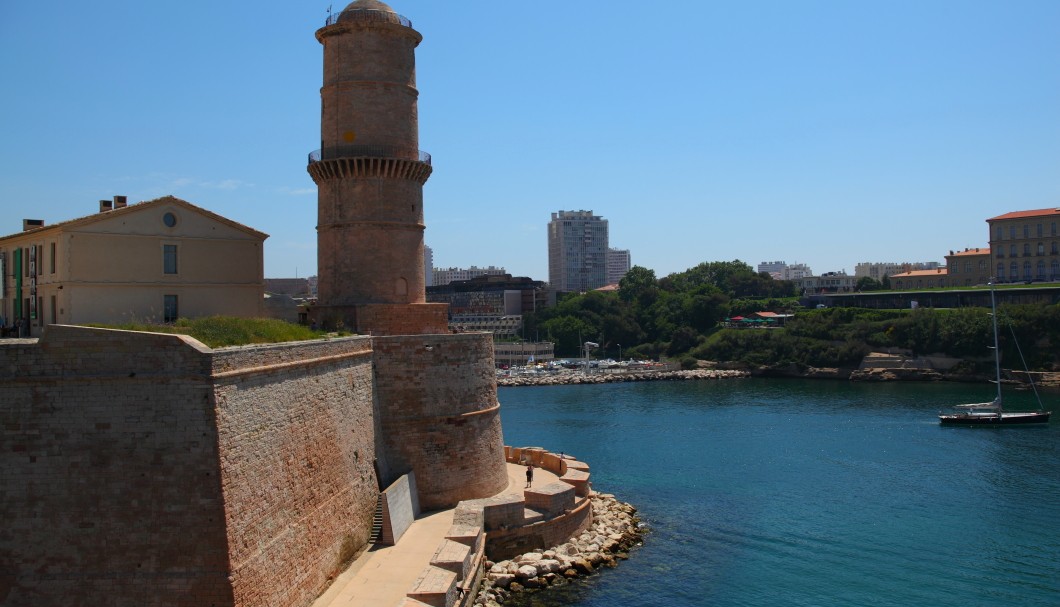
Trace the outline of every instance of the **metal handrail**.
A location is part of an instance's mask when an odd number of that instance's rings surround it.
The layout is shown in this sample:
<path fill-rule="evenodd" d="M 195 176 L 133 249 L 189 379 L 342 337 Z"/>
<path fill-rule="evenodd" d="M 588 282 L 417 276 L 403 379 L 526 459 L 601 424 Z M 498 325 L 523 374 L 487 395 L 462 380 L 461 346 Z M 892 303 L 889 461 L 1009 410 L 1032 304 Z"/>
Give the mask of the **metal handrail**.
<path fill-rule="evenodd" d="M 327 149 L 327 159 L 350 157 L 397 158 L 410 159 L 414 157 L 419 161 L 428 165 L 432 165 L 432 158 L 430 154 L 421 150 L 412 150 L 395 146 L 377 145 L 349 145 L 332 147 Z M 325 159 L 323 151 L 319 149 L 309 153 L 308 158 L 308 165 Z"/>
<path fill-rule="evenodd" d="M 347 13 L 345 11 L 340 13 L 330 14 L 326 20 L 325 27 L 338 23 L 343 14 L 350 15 L 355 15 L 355 20 L 365 22 L 397 23 L 406 27 L 412 28 L 412 23 L 410 19 L 396 13 L 371 9 L 356 9 Z"/>

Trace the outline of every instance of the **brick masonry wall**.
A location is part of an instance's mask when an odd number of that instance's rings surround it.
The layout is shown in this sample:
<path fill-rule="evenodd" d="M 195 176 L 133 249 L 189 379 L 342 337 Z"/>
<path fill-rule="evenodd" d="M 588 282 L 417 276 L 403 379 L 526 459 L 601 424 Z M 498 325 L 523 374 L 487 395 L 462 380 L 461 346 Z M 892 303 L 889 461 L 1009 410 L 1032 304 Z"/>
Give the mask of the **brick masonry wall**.
<path fill-rule="evenodd" d="M 12 607 L 50 605 L 209 606 L 308 605 L 330 582 L 329 577 L 367 541 L 378 488 L 373 465 L 376 455 L 370 338 L 354 338 L 212 351 L 188 337 L 50 325 L 39 344 L 0 346 L 0 500 L 0 604 Z"/>
<path fill-rule="evenodd" d="M 231 559 L 231 577 L 236 605 L 307 605 L 321 593 L 349 558 L 367 543 L 379 487 L 373 465 L 376 454 L 370 339 L 361 337 L 340 339 L 223 350 L 214 355 L 217 416 L 222 457 L 221 467 Z"/>
<path fill-rule="evenodd" d="M 344 306 L 316 306 L 310 312 L 310 317 L 321 326 L 327 328 L 337 328 L 340 322 L 343 328 L 365 335 L 385 336 L 390 335 L 415 335 L 448 333 L 448 305 L 436 303 L 422 303 L 418 304 L 371 304 Z"/>
<path fill-rule="evenodd" d="M 426 511 L 454 505 L 461 500 L 488 497 L 505 489 L 508 484 L 492 354 L 492 337 L 487 334 L 453 334 L 374 337 L 376 393 L 389 476 L 394 477 L 409 471 L 415 471 L 422 510 Z"/>
<path fill-rule="evenodd" d="M 172 606 L 219 606 L 232 604 L 217 445 L 211 390 L 205 376 L 209 361 L 200 343 L 179 336 L 123 332 L 50 325 L 38 345 L 0 346 L 0 521 L 0 604 L 10 607 L 51 605 Z"/>

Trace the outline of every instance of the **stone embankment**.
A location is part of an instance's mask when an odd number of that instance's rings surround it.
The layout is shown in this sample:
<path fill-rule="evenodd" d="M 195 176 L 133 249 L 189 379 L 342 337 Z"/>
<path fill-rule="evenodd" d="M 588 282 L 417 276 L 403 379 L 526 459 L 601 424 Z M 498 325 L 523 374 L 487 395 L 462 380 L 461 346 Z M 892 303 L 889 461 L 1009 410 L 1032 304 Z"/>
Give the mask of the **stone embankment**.
<path fill-rule="evenodd" d="M 546 550 L 537 550 L 495 563 L 486 562 L 487 572 L 474 603 L 486 607 L 498 607 L 514 593 L 567 583 L 570 579 L 588 575 L 603 566 L 614 567 L 618 561 L 628 557 L 627 550 L 640 543 L 642 533 L 634 506 L 620 502 L 612 494 L 593 494 L 591 498 L 594 521 L 589 529 L 559 546 Z"/>
<path fill-rule="evenodd" d="M 509 377 L 497 377 L 498 387 L 560 385 L 616 383 L 627 382 L 673 380 L 714 379 L 722 379 L 750 376 L 749 372 L 741 370 L 696 369 L 694 370 L 656 371 L 620 373 L 586 373 L 582 372 L 566 373 L 554 373 L 531 375 L 517 375 Z"/>

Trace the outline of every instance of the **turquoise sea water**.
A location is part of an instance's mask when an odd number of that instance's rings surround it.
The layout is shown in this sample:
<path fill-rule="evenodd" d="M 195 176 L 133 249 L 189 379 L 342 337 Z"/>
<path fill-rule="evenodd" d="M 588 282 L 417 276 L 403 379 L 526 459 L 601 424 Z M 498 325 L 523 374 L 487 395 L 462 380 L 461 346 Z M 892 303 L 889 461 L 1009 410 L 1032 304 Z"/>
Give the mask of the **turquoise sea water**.
<path fill-rule="evenodd" d="M 590 464 L 595 488 L 635 505 L 652 532 L 627 562 L 581 583 L 530 595 L 515 605 L 746 607 L 750 606 L 1060 606 L 1060 422 L 1039 428 L 942 428 L 935 414 L 950 403 L 988 400 L 991 387 L 910 383 L 866 384 L 826 381 L 742 379 L 500 389 L 505 443 L 571 453 Z M 1033 409 L 1033 397 L 1023 392 L 1005 397 Z M 1060 394 L 1045 395 L 1047 407 L 1060 410 Z"/>

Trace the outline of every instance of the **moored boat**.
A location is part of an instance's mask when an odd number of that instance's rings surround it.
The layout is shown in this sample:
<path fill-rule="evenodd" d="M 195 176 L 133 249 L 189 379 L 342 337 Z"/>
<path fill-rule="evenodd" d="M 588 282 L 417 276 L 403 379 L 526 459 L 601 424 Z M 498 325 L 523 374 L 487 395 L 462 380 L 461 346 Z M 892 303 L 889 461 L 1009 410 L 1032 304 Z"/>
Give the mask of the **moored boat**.
<path fill-rule="evenodd" d="M 991 283 L 991 315 L 993 323 L 995 374 L 994 382 L 998 388 L 995 399 L 990 402 L 955 405 L 952 412 L 939 414 L 939 420 L 941 425 L 975 426 L 996 426 L 1048 424 L 1052 411 L 1045 410 L 1038 397 L 1038 411 L 1004 411 L 1002 402 L 1000 356 L 997 323 L 996 303 L 993 283 Z M 1028 373 L 1032 388 L 1034 388 L 1033 380 Z"/>

